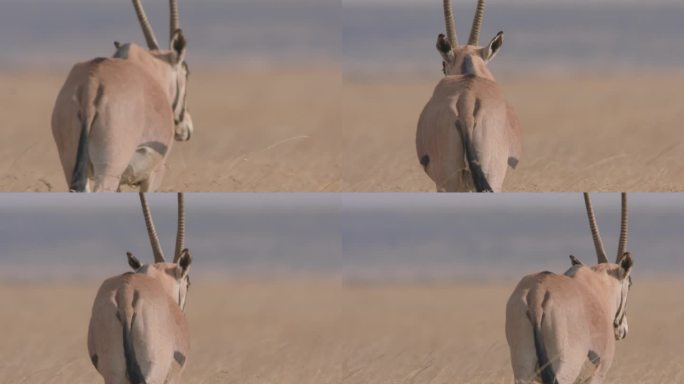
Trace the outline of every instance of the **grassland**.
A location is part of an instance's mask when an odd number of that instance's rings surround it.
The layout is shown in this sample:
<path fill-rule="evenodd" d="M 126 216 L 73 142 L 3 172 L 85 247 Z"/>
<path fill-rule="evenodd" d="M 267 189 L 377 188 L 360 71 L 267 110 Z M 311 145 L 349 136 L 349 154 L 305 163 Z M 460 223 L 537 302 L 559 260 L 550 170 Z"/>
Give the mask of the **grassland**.
<path fill-rule="evenodd" d="M 186 309 L 191 329 L 193 349 L 184 378 L 184 383 L 373 384 L 510 383 L 512 377 L 504 333 L 504 305 L 515 282 L 456 282 L 409 284 L 341 284 L 335 279 L 269 280 L 206 282 L 195 279 Z M 4 284 L 0 285 L 0 298 L 5 308 L 0 314 L 0 329 L 5 330 L 0 345 L 0 383 L 80 384 L 101 382 L 86 353 L 86 332 L 90 309 L 97 283 Z M 684 306 L 679 292 L 684 288 L 682 281 L 642 281 L 636 277 L 628 306 L 630 329 L 628 338 L 618 343 L 616 358 L 607 383 L 638 384 L 684 381 L 684 369 L 680 357 L 684 352 Z"/>

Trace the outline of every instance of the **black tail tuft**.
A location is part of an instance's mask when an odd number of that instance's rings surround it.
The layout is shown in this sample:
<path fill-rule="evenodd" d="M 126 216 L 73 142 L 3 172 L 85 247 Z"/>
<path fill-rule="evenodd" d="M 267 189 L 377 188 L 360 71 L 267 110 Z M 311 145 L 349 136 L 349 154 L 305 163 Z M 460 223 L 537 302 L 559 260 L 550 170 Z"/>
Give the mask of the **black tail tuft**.
<path fill-rule="evenodd" d="M 79 115 L 82 125 L 77 152 L 76 162 L 73 171 L 69 188 L 73 192 L 85 192 L 87 184 L 88 154 L 87 143 L 88 145 L 88 132 L 87 119 Z"/>
<path fill-rule="evenodd" d="M 555 373 L 550 361 L 544 344 L 539 325 L 535 324 L 533 319 L 531 318 L 533 330 L 535 347 L 540 374 L 543 384 L 558 384 Z M 542 322 L 544 316 L 542 314 Z"/>
<path fill-rule="evenodd" d="M 464 146 L 466 157 L 475 188 L 477 192 L 493 192 L 493 191 L 483 171 L 476 151 L 473 145 L 466 128 L 457 122 L 456 127 L 460 131 Z"/>
<path fill-rule="evenodd" d="M 131 324 L 124 324 L 123 331 L 123 342 L 126 365 L 126 374 L 131 384 L 146 384 L 146 380 L 136 359 L 134 347 L 131 337 L 130 330 L 135 320 L 136 315 L 134 314 L 131 321 Z"/>

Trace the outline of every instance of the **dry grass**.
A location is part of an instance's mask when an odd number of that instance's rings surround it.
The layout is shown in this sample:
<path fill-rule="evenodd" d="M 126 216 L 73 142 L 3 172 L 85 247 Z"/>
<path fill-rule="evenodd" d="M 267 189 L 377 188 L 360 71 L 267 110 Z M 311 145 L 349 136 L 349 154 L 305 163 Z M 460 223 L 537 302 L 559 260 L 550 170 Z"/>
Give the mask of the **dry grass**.
<path fill-rule="evenodd" d="M 191 329 L 193 347 L 184 383 L 363 384 L 394 384 L 511 383 L 511 372 L 504 332 L 504 305 L 515 283 L 460 283 L 401 285 L 341 285 L 335 280 L 266 281 L 210 283 L 194 281 L 187 311 Z M 80 384 L 101 382 L 86 353 L 86 329 L 96 284 L 6 285 L 0 285 L 0 299 L 7 310 L 0 315 L 0 329 L 5 330 L 0 348 L 0 383 Z M 618 344 L 616 361 L 609 374 L 608 383 L 652 383 L 684 381 L 684 368 L 679 358 L 684 352 L 684 308 L 677 293 L 684 288 L 683 282 L 645 282 L 636 279 L 629 303 L 630 336 Z"/>
<path fill-rule="evenodd" d="M 675 85 L 684 83 L 684 74 L 638 73 L 640 74 L 536 76 L 500 78 L 505 93 L 517 110 L 524 132 L 525 153 L 517 170 L 508 174 L 504 187 L 506 191 L 665 191 L 684 190 L 684 148 L 681 131 L 684 114 L 680 104 L 684 97 L 684 87 Z M 433 191 L 434 185 L 419 166 L 415 149 L 415 131 L 419 114 L 431 95 L 439 76 L 428 79 L 407 78 L 367 79 L 345 79 L 343 90 L 343 108 L 346 119 L 345 136 L 346 147 L 354 151 L 345 156 L 342 189 L 350 191 Z"/>
<path fill-rule="evenodd" d="M 336 325 L 340 291 L 339 283 L 318 281 L 204 283 L 195 279 L 186 309 L 191 330 L 192 348 L 183 382 L 191 384 L 231 383 L 250 384 L 278 383 L 305 384 L 339 383 L 341 357 L 334 343 L 339 335 L 331 329 Z M 3 285 L 0 291 L 0 298 L 7 309 L 0 316 L 0 329 L 4 329 L 0 351 L 0 383 L 87 384 L 103 382 L 90 363 L 87 353 L 86 338 L 91 306 L 98 284 Z"/>
<path fill-rule="evenodd" d="M 416 121 L 438 78 L 346 78 L 343 84 L 338 69 L 279 72 L 210 72 L 197 70 L 192 76 L 190 101 L 197 132 L 190 142 L 174 145 L 162 190 L 209 191 L 433 191 L 434 187 L 417 163 L 414 144 Z M 525 153 L 518 170 L 509 173 L 503 189 L 510 191 L 579 191 L 588 190 L 667 191 L 684 190 L 684 146 L 681 139 L 681 124 L 684 114 L 680 106 L 684 96 L 684 74 L 641 74 L 540 76 L 502 78 L 501 82 L 507 95 L 518 111 L 525 133 Z M 54 99 L 65 75 L 25 74 L 0 74 L 0 114 L 3 118 L 4 139 L 0 147 L 0 191 L 64 191 L 66 187 L 50 132 L 49 122 Z"/>
<path fill-rule="evenodd" d="M 349 289 L 346 298 L 353 311 L 345 311 L 343 323 L 348 325 L 345 330 L 352 354 L 347 356 L 343 372 L 345 384 L 454 384 L 507 384 L 512 382 L 509 354 L 504 332 L 505 304 L 516 283 L 488 283 L 459 284 L 452 283 L 441 285 L 358 286 Z M 616 360 L 608 376 L 607 383 L 636 384 L 684 381 L 684 366 L 679 358 L 684 352 L 684 332 L 680 329 L 684 319 L 684 307 L 677 292 L 684 287 L 684 283 L 651 283 L 636 280 L 628 305 L 630 333 L 627 339 L 618 343 Z"/>
<path fill-rule="evenodd" d="M 206 191 L 320 191 L 339 188 L 339 169 L 333 148 L 339 147 L 337 109 L 341 78 L 334 66 L 329 69 L 307 69 L 278 72 L 194 71 L 191 78 L 189 101 L 195 125 L 195 135 L 188 143 L 175 143 L 161 190 Z M 22 73 L 0 74 L 0 114 L 3 118 L 3 140 L 0 146 L 0 191 L 63 191 L 67 189 L 50 129 L 50 121 L 54 100 L 67 74 Z"/>

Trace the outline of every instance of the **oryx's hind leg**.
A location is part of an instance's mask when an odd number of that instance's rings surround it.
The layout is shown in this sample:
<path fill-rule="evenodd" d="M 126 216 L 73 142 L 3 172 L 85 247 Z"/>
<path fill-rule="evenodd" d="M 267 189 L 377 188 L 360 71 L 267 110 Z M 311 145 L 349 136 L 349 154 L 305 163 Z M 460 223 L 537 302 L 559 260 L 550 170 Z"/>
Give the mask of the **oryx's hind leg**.
<path fill-rule="evenodd" d="M 116 192 L 119 190 L 120 180 L 120 174 L 97 174 L 94 176 L 93 187 L 92 192 Z"/>
<path fill-rule="evenodd" d="M 136 150 L 122 177 L 121 183 L 127 185 L 140 185 L 140 192 L 152 192 L 158 189 L 160 185 L 164 170 L 162 165 L 166 148 L 158 143 L 152 143 L 149 145 L 140 145 Z"/>
<path fill-rule="evenodd" d="M 165 170 L 164 164 L 159 164 L 159 166 L 144 180 L 140 184 L 140 192 L 153 192 L 159 190 L 163 177 Z"/>
<path fill-rule="evenodd" d="M 538 368 L 537 360 L 533 338 L 532 329 L 529 323 L 520 323 L 513 331 L 514 334 L 510 335 L 515 340 L 511 348 L 511 364 L 513 369 L 515 384 L 530 384 L 535 382 L 537 376 Z"/>

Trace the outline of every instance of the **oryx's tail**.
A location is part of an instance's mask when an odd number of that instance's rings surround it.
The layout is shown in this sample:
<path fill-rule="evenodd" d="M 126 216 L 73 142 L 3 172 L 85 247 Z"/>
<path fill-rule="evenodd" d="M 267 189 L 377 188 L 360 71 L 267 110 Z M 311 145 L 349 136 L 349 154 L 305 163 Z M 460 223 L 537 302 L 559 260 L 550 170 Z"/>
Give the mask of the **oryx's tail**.
<path fill-rule="evenodd" d="M 548 298 L 548 291 L 544 297 L 542 303 L 538 306 L 530 302 L 529 297 L 528 298 L 529 311 L 528 312 L 528 317 L 532 325 L 535 349 L 537 358 L 539 372 L 543 384 L 558 384 L 554 370 L 548 355 L 541 330 L 541 328 L 545 315 L 543 311 L 544 304 Z M 536 312 L 537 307 L 541 313 Z"/>
<path fill-rule="evenodd" d="M 72 173 L 70 185 L 69 186 L 70 192 L 85 192 L 87 185 L 87 175 L 89 158 L 88 155 L 88 119 L 79 114 L 79 118 L 81 125 L 81 131 L 78 144 L 75 165 Z"/>
<path fill-rule="evenodd" d="M 116 298 L 119 311 L 117 315 L 122 324 L 123 334 L 123 346 L 126 365 L 126 376 L 131 384 L 147 384 L 136 357 L 133 339 L 131 334 L 136 318 L 135 305 L 139 298 L 139 294 L 137 290 L 132 291 L 125 289 L 118 292 Z M 132 298 L 129 296 L 132 292 Z"/>
<path fill-rule="evenodd" d="M 479 109 L 479 103 L 476 99 L 471 107 L 469 100 L 463 100 L 463 108 L 459 108 L 459 118 L 456 123 L 456 127 L 460 133 L 464 147 L 465 157 L 471 175 L 473 179 L 473 183 L 477 192 L 494 192 L 488 181 L 484 172 L 477 152 L 472 140 L 472 135 L 476 128 L 476 122 L 477 118 L 475 115 Z"/>
<path fill-rule="evenodd" d="M 90 162 L 88 150 L 88 138 L 89 132 L 97 117 L 97 104 L 101 99 L 103 92 L 103 88 L 101 85 L 92 84 L 81 88 L 78 93 L 80 109 L 78 113 L 78 117 L 81 127 L 78 144 L 75 163 L 70 182 L 69 188 L 71 192 L 85 192 L 87 188 L 89 162 Z"/>

